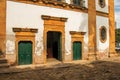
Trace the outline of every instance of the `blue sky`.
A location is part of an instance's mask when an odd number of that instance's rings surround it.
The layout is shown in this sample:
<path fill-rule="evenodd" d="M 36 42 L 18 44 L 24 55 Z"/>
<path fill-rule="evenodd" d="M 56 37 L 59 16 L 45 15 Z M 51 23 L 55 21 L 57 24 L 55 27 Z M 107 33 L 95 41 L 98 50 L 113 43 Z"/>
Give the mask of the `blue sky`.
<path fill-rule="evenodd" d="M 120 28 L 120 0 L 115 0 L 115 19 L 117 23 L 116 26 L 118 28 Z"/>

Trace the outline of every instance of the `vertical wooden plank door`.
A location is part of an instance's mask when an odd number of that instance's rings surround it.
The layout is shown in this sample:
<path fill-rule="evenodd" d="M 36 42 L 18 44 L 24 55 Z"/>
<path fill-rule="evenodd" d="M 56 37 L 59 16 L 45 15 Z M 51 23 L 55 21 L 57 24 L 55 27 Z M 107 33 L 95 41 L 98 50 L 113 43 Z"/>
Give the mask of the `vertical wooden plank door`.
<path fill-rule="evenodd" d="M 21 41 L 20 43 L 19 41 L 18 48 L 18 63 L 19 65 L 32 64 L 32 42 L 28 41 Z"/>
<path fill-rule="evenodd" d="M 73 45 L 73 60 L 78 60 L 82 59 L 82 43 L 80 42 L 74 42 Z"/>

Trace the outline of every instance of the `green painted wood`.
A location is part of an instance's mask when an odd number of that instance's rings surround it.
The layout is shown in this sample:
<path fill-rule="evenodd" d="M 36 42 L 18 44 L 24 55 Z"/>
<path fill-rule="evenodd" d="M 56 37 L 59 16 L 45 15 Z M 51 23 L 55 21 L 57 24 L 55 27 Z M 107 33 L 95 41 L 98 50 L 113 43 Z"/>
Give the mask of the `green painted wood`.
<path fill-rule="evenodd" d="M 18 63 L 19 65 L 32 64 L 32 43 L 29 41 L 21 41 L 20 43 L 19 41 L 18 48 Z"/>
<path fill-rule="evenodd" d="M 73 60 L 80 60 L 82 57 L 82 46 L 81 42 L 74 42 L 73 45 Z"/>
<path fill-rule="evenodd" d="M 61 51 L 62 49 L 61 42 L 62 42 L 61 38 L 61 34 L 59 32 L 58 35 L 58 60 L 62 61 L 62 55 Z"/>

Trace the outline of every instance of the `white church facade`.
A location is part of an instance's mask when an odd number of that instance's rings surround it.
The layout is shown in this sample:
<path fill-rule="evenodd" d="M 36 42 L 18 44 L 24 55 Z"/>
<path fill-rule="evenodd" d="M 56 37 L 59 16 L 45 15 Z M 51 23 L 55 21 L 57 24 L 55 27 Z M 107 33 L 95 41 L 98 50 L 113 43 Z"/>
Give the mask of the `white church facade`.
<path fill-rule="evenodd" d="M 1 11 L 0 28 L 4 30 L 5 31 L 0 30 L 0 35 L 4 35 L 3 36 L 0 41 L 2 46 L 1 49 L 4 54 L 4 56 L 8 61 L 11 64 L 19 65 L 32 64 L 45 64 L 49 58 L 54 58 L 62 62 L 69 62 L 75 60 L 82 60 L 101 59 L 110 57 L 115 55 L 115 45 L 114 12 L 114 0 L 2 0 L 3 5 L 0 6 L 4 6 L 0 9 Z"/>

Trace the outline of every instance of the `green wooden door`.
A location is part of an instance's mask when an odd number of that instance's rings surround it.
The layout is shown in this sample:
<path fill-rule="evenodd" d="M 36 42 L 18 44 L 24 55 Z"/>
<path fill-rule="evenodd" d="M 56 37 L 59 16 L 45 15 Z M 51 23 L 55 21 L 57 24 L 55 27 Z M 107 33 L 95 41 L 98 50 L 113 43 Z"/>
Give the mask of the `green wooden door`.
<path fill-rule="evenodd" d="M 82 46 L 81 42 L 74 42 L 73 45 L 73 60 L 80 60 L 82 57 Z"/>
<path fill-rule="evenodd" d="M 62 51 L 61 40 L 62 42 L 61 37 L 61 33 L 58 33 L 58 60 L 62 61 L 62 54 L 61 49 Z"/>
<path fill-rule="evenodd" d="M 18 63 L 19 65 L 32 64 L 32 43 L 29 41 L 21 41 L 20 43 L 19 41 L 18 48 Z"/>

